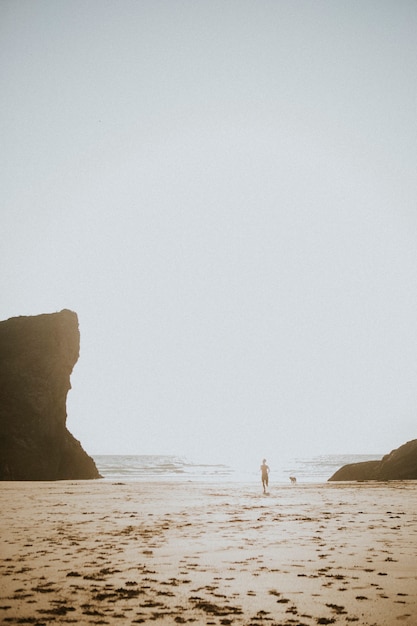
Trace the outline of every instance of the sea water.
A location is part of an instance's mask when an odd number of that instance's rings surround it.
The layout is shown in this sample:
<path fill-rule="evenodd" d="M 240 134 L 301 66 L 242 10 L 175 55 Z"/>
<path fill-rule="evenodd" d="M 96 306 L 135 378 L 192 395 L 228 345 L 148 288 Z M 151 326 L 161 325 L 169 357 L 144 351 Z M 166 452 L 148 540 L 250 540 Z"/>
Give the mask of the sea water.
<path fill-rule="evenodd" d="M 232 481 L 243 482 L 250 482 L 258 480 L 260 475 L 259 467 L 249 468 L 245 470 L 224 464 L 206 464 L 190 461 L 185 458 L 171 455 L 93 455 L 98 470 L 104 479 L 130 481 L 187 481 L 224 482 Z M 319 483 L 326 482 L 336 470 L 346 464 L 381 459 L 383 455 L 345 455 L 338 454 L 310 457 L 303 457 L 283 460 L 278 464 L 270 464 L 270 484 L 289 483 L 289 476 L 295 476 L 298 482 Z"/>

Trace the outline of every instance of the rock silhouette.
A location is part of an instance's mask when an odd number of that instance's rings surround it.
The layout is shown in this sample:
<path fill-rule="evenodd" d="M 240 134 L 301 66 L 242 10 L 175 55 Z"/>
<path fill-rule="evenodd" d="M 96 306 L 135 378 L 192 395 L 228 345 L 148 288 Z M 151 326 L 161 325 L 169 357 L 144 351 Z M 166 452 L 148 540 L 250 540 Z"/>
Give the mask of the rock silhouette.
<path fill-rule="evenodd" d="M 80 338 L 77 313 L 67 310 L 56 313 L 14 318 L 0 322 L 0 480 L 36 480 L 87 479 L 100 477 L 94 462 L 66 427 L 66 397 L 71 386 L 70 376 L 79 356 Z"/>
<path fill-rule="evenodd" d="M 360 481 L 375 480 L 379 481 L 392 480 L 417 480 L 417 439 L 408 442 L 386 455 L 380 460 L 363 462 L 345 465 L 333 474 L 329 481 Z"/>

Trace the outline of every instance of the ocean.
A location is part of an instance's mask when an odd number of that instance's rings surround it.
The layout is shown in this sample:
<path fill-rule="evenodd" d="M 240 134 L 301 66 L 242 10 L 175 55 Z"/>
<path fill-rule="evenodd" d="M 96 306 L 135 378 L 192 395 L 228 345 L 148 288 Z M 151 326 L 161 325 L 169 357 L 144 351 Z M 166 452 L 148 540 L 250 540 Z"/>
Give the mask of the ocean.
<path fill-rule="evenodd" d="M 260 480 L 259 466 L 242 471 L 235 467 L 224 464 L 203 464 L 190 461 L 182 457 L 170 455 L 93 455 L 98 470 L 105 480 L 134 481 L 193 481 L 216 482 L 252 482 Z M 383 455 L 337 455 L 324 455 L 313 457 L 301 457 L 283 461 L 278 465 L 270 464 L 270 483 L 280 484 L 289 483 L 289 476 L 295 476 L 299 483 L 322 483 L 327 481 L 336 470 L 346 464 L 364 461 L 381 459 Z"/>

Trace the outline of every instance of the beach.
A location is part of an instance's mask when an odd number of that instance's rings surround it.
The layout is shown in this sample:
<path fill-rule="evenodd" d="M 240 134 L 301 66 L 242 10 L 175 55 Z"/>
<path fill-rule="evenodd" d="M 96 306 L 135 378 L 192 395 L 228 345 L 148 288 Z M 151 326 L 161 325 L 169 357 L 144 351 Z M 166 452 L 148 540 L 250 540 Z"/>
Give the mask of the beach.
<path fill-rule="evenodd" d="M 339 483 L 272 485 L 264 496 L 260 483 L 177 481 L 98 481 L 4 482 L 0 485 L 1 535 L 0 624 L 179 624 L 305 626 L 320 624 L 354 624 L 372 626 L 417 625 L 417 482 L 365 483 Z"/>

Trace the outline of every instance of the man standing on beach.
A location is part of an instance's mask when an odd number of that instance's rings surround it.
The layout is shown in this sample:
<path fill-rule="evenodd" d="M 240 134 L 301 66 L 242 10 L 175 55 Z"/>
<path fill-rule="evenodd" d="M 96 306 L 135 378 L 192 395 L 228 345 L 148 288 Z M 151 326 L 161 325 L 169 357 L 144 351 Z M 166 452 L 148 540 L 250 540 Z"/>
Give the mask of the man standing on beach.
<path fill-rule="evenodd" d="M 263 492 L 266 493 L 266 487 L 268 487 L 269 477 L 269 468 L 267 464 L 266 463 L 266 459 L 263 459 L 261 466 L 260 465 L 262 484 L 263 488 Z"/>

